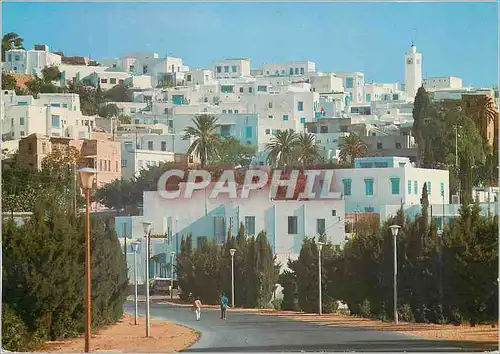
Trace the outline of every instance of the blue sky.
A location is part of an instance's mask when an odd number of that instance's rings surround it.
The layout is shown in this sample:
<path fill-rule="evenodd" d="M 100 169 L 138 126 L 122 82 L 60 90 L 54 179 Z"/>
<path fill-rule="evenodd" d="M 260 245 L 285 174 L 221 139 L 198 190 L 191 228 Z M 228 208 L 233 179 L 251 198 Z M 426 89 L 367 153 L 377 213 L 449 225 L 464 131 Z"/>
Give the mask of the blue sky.
<path fill-rule="evenodd" d="M 404 53 L 414 40 L 423 57 L 423 76 L 441 76 L 452 75 L 461 77 L 466 85 L 496 86 L 498 79 L 498 3 L 237 3 L 3 3 L 2 9 L 3 33 L 15 31 L 25 39 L 25 47 L 30 48 L 36 43 L 46 43 L 53 50 L 62 50 L 67 55 L 83 55 L 98 59 L 117 57 L 126 52 L 139 51 L 154 51 L 160 54 L 182 57 L 187 66 L 211 68 L 214 60 L 229 57 L 250 57 L 252 68 L 260 67 L 264 62 L 302 60 L 316 61 L 318 71 L 363 71 L 367 81 L 383 82 L 404 81 Z"/>

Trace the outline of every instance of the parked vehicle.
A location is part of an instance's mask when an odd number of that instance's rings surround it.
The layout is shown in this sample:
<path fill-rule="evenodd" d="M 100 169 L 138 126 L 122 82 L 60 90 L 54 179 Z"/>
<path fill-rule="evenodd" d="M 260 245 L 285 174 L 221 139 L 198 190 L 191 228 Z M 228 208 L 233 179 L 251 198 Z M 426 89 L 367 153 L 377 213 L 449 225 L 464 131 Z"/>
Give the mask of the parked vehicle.
<path fill-rule="evenodd" d="M 151 280 L 150 289 L 150 294 L 165 295 L 170 295 L 171 278 L 155 278 Z"/>

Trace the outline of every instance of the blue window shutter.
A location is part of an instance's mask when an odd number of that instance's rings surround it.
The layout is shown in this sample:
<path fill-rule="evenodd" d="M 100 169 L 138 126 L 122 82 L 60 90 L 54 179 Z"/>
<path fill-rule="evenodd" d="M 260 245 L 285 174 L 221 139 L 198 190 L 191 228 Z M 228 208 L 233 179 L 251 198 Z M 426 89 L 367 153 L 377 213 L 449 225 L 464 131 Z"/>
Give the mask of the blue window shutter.
<path fill-rule="evenodd" d="M 442 181 L 440 184 L 440 194 L 443 198 L 444 196 L 444 184 Z"/>
<path fill-rule="evenodd" d="M 303 111 L 303 101 L 299 101 L 298 104 L 298 111 Z"/>
<path fill-rule="evenodd" d="M 408 182 L 408 195 L 411 195 L 412 188 L 411 181 L 410 179 Z"/>
<path fill-rule="evenodd" d="M 301 117 L 300 120 L 301 124 L 305 124 L 306 122 L 306 118 L 305 117 Z"/>
<path fill-rule="evenodd" d="M 252 138 L 252 126 L 248 126 L 245 128 L 246 138 Z"/>
<path fill-rule="evenodd" d="M 432 188 L 431 187 L 431 183 L 429 180 L 427 183 L 427 189 L 428 195 L 431 195 Z"/>
<path fill-rule="evenodd" d="M 414 181 L 414 194 L 417 195 L 418 195 L 419 191 L 418 190 L 418 181 Z"/>
<path fill-rule="evenodd" d="M 343 179 L 344 189 L 344 195 L 346 196 L 350 196 L 351 194 L 351 190 L 352 180 L 350 179 Z"/>
<path fill-rule="evenodd" d="M 365 179 L 365 195 L 373 195 L 373 184 L 374 180 L 372 179 Z"/>
<path fill-rule="evenodd" d="M 398 178 L 392 178 L 390 179 L 391 183 L 391 193 L 394 195 L 399 195 L 400 193 L 400 179 Z"/>
<path fill-rule="evenodd" d="M 288 115 L 283 115 L 283 121 L 288 121 Z"/>

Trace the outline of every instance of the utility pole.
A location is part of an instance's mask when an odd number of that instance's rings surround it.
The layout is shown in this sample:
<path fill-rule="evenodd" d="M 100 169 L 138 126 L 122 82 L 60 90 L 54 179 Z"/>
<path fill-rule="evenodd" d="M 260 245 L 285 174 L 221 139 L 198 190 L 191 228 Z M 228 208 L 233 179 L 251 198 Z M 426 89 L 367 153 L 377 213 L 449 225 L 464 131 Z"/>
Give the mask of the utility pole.
<path fill-rule="evenodd" d="M 72 178 L 73 190 L 72 196 L 73 194 L 72 202 L 73 210 L 76 217 L 77 213 L 77 172 L 76 163 L 74 163 L 73 166 L 73 174 Z"/>
<path fill-rule="evenodd" d="M 455 161 L 456 175 L 458 183 L 458 190 L 457 194 L 459 198 L 459 203 L 461 200 L 460 196 L 461 194 L 461 188 L 459 163 L 458 152 L 458 125 L 455 125 Z"/>

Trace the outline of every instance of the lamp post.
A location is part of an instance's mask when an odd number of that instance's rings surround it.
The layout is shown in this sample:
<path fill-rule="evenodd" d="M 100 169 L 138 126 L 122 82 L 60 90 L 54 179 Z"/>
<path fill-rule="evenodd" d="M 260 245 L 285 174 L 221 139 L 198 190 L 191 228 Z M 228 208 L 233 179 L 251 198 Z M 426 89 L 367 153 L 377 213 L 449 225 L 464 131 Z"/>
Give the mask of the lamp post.
<path fill-rule="evenodd" d="M 127 223 L 125 222 L 123 223 L 122 224 L 123 231 L 124 243 L 124 248 L 125 260 L 126 266 L 128 265 L 127 262 Z"/>
<path fill-rule="evenodd" d="M 150 337 L 150 313 L 149 282 L 149 259 L 150 255 L 149 248 L 150 243 L 151 227 L 152 223 L 148 221 L 142 222 L 143 228 L 145 234 L 146 242 L 146 279 L 145 283 L 146 301 L 146 337 Z"/>
<path fill-rule="evenodd" d="M 444 293 L 443 282 L 443 242 L 444 228 L 440 230 L 437 230 L 438 240 L 439 238 L 439 289 L 440 301 L 441 307 L 443 304 L 443 297 Z"/>
<path fill-rule="evenodd" d="M 235 306 L 234 297 L 235 299 L 235 295 L 234 278 L 234 257 L 236 250 L 237 249 L 230 249 L 231 261 L 231 270 L 232 288 L 232 305 L 233 309 Z"/>
<path fill-rule="evenodd" d="M 176 254 L 175 252 L 171 252 L 171 287 L 170 296 L 172 300 L 173 298 L 173 293 L 174 285 L 173 287 L 174 277 L 174 264 L 173 266 L 174 260 L 174 256 L 175 258 Z"/>
<path fill-rule="evenodd" d="M 86 205 L 85 239 L 85 277 L 86 281 L 85 292 L 85 299 L 86 303 L 85 308 L 85 353 L 90 353 L 91 322 L 91 256 L 90 252 L 91 248 L 90 241 L 91 243 L 90 234 L 90 190 L 92 189 L 94 181 L 95 170 L 91 168 L 83 168 L 79 170 L 82 186 L 85 191 Z"/>
<path fill-rule="evenodd" d="M 456 175 L 458 182 L 458 190 L 457 194 L 459 198 L 459 201 L 461 201 L 461 190 L 460 171 L 459 163 L 458 148 L 458 139 L 459 135 L 458 132 L 459 128 L 462 128 L 457 123 L 454 127 L 455 131 L 455 163 Z"/>
<path fill-rule="evenodd" d="M 398 324 L 397 300 L 397 268 L 398 270 L 397 263 L 397 237 L 401 226 L 397 225 L 391 225 L 389 227 L 393 236 L 393 240 L 394 262 L 394 284 L 393 282 L 394 290 L 394 295 L 393 293 L 394 299 L 393 298 L 394 305 L 394 319 L 396 324 Z"/>
<path fill-rule="evenodd" d="M 322 249 L 325 244 L 324 242 L 317 242 L 318 252 L 318 262 L 319 288 L 318 287 L 319 295 L 319 307 L 318 311 L 319 315 L 322 315 L 322 264 L 321 253 Z"/>
<path fill-rule="evenodd" d="M 134 292 L 135 312 L 135 322 L 134 320 L 135 325 L 138 325 L 138 289 L 137 268 L 137 255 L 139 243 L 135 241 L 132 245 L 134 256 Z"/>

